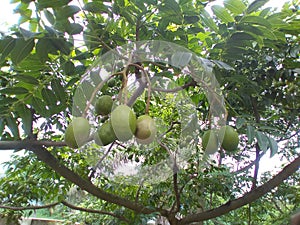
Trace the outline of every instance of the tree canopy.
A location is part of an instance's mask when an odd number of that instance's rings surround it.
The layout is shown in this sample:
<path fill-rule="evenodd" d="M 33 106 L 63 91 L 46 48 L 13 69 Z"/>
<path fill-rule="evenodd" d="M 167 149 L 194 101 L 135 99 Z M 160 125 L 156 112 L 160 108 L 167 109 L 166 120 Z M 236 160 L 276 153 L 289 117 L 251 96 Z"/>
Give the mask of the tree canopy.
<path fill-rule="evenodd" d="M 117 0 L 109 1 L 91 0 L 11 0 L 18 5 L 14 11 L 19 17 L 19 23 L 10 28 L 9 32 L 0 36 L 0 150 L 24 150 L 24 154 L 14 154 L 10 160 L 4 164 L 6 170 L 4 176 L 0 178 L 0 215 L 13 224 L 23 215 L 30 215 L 34 209 L 60 207 L 66 224 L 77 221 L 87 224 L 147 224 L 150 220 L 167 222 L 172 225 L 197 224 L 288 224 L 291 215 L 300 207 L 299 178 L 299 124 L 300 95 L 299 91 L 300 55 L 300 2 L 296 0 L 285 3 L 279 11 L 271 7 L 264 7 L 268 0 L 257 0 L 250 2 L 242 0 L 224 0 L 220 6 L 211 1 L 175 0 Z M 113 96 L 113 111 L 118 105 L 127 104 L 137 117 L 148 114 L 156 123 L 154 142 L 145 144 L 131 136 L 125 142 L 117 134 L 108 146 L 100 146 L 94 138 L 100 127 L 109 122 L 113 126 L 122 125 L 111 122 L 113 115 L 95 115 L 97 98 L 104 95 Z M 65 141 L 64 132 L 75 117 L 85 117 L 90 124 L 91 132 L 87 140 L 73 148 Z M 260 173 L 261 157 L 269 155 L 271 163 L 274 158 L 281 159 L 283 163 L 273 166 L 281 168 L 279 173 Z M 229 150 L 225 145 L 226 134 L 219 131 L 226 125 L 238 132 L 238 148 Z M 207 131 L 211 131 L 206 144 L 203 136 Z M 232 135 L 228 142 L 232 146 Z"/>

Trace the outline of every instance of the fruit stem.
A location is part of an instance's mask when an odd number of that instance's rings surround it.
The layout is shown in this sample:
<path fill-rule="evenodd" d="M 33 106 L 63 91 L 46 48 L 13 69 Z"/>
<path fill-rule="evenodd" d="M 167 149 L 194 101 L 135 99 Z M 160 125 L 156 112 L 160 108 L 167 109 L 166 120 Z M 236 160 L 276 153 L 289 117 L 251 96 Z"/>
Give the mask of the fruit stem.
<path fill-rule="evenodd" d="M 148 86 L 147 100 L 146 105 L 145 113 L 146 115 L 149 114 L 150 103 L 151 97 L 151 83 L 148 75 L 146 71 L 143 70 L 143 74 L 144 74 L 147 80 Z"/>
<path fill-rule="evenodd" d="M 86 118 L 87 114 L 87 112 L 93 100 L 96 96 L 97 93 L 101 88 L 104 84 L 106 82 L 114 76 L 115 75 L 112 75 L 110 76 L 99 83 L 94 90 L 89 100 L 88 101 L 88 102 L 83 113 L 82 112 L 82 117 Z"/>
<path fill-rule="evenodd" d="M 127 64 L 121 72 L 122 77 L 123 77 L 122 81 L 122 85 L 120 93 L 118 98 L 119 98 L 120 103 L 127 104 L 128 92 L 127 86 L 128 80 L 128 76 L 127 78 L 129 67 L 131 64 L 132 58 L 132 54 L 130 54 Z"/>

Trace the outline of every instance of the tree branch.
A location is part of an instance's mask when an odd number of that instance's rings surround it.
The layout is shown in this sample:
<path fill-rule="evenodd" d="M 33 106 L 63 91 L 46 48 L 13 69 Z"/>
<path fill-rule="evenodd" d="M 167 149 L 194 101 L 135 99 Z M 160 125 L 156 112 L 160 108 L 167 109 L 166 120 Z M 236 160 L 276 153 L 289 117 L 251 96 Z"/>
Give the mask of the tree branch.
<path fill-rule="evenodd" d="M 243 196 L 234 200 L 230 201 L 223 205 L 217 208 L 200 213 L 189 215 L 179 221 L 177 225 L 184 225 L 189 224 L 193 222 L 198 222 L 207 220 L 221 216 L 231 211 L 253 202 L 264 195 L 270 191 L 274 188 L 278 186 L 286 179 L 298 170 L 300 166 L 300 156 L 293 161 L 293 162 L 288 165 L 280 172 L 266 183 L 251 191 L 247 193 Z"/>
<path fill-rule="evenodd" d="M 0 141 L 0 150 L 17 150 L 28 149 L 32 147 L 43 147 L 41 146 L 48 147 L 59 147 L 66 146 L 66 143 L 64 142 L 59 142 L 43 140 L 36 140 L 24 139 L 26 140 L 8 141 Z"/>
<path fill-rule="evenodd" d="M 234 175 L 236 175 L 245 171 L 251 168 L 256 162 L 255 160 L 253 161 L 246 166 L 245 166 L 242 168 L 238 170 L 233 172 Z M 262 152 L 259 156 L 260 159 L 264 156 L 265 152 Z"/>
<path fill-rule="evenodd" d="M 59 204 L 62 204 L 72 209 L 86 212 L 91 213 L 95 213 L 100 214 L 109 215 L 113 217 L 117 218 L 121 220 L 129 223 L 130 221 L 126 218 L 123 216 L 119 215 L 109 212 L 101 210 L 89 209 L 81 207 L 76 206 L 67 202 L 68 201 L 61 201 L 63 202 L 58 202 L 44 205 L 28 206 L 20 207 L 10 206 L 0 205 L 1 210 L 2 209 L 6 209 L 16 211 L 31 210 L 35 210 L 49 208 L 53 207 Z"/>
<path fill-rule="evenodd" d="M 105 201 L 121 206 L 123 206 L 134 211 L 138 213 L 149 214 L 157 211 L 156 209 L 152 209 L 148 208 L 143 205 L 134 202 L 116 195 L 107 192 L 97 187 L 89 180 L 85 180 L 79 175 L 75 173 L 64 165 L 59 163 L 59 161 L 48 151 L 44 147 L 34 147 L 28 149 L 36 154 L 39 160 L 43 161 L 45 163 L 55 171 L 62 176 L 68 180 L 75 184 L 82 189 L 95 196 Z M 166 214 L 167 212 L 163 210 L 159 210 L 162 214 Z"/>
<path fill-rule="evenodd" d="M 32 210 L 41 209 L 50 208 L 55 206 L 61 203 L 59 202 L 55 202 L 57 203 L 53 203 L 45 205 L 28 206 L 20 207 L 10 206 L 0 205 L 1 210 L 2 209 L 6 209 L 15 211 Z"/>
<path fill-rule="evenodd" d="M 177 171 L 175 171 L 175 169 L 178 170 L 177 166 L 175 163 L 174 167 L 177 167 L 174 169 L 173 178 L 173 186 L 175 197 L 175 201 L 172 207 L 171 211 L 173 211 L 175 208 L 175 213 L 180 211 L 180 192 L 178 186 L 178 178 Z"/>
<path fill-rule="evenodd" d="M 128 219 L 121 215 L 119 215 L 109 212 L 101 210 L 90 209 L 76 206 L 66 201 L 62 201 L 61 203 L 66 206 L 72 209 L 85 212 L 99 214 L 108 215 L 119 219 L 128 223 L 131 222 Z"/>

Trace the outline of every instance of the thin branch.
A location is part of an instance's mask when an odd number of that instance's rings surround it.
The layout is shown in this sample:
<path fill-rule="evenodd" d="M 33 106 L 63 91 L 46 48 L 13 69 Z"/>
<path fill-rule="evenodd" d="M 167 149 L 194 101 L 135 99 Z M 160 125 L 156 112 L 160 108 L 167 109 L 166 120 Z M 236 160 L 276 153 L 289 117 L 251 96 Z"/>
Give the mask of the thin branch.
<path fill-rule="evenodd" d="M 0 141 L 0 150 L 20 150 L 29 148 L 34 146 L 37 147 L 43 147 L 41 146 L 48 147 L 61 147 L 66 146 L 66 143 L 64 142 L 59 142 L 44 140 L 35 140 L 25 139 L 27 140 L 9 141 Z"/>
<path fill-rule="evenodd" d="M 181 122 L 177 121 L 172 121 L 170 126 L 165 132 L 160 135 L 160 138 L 162 138 L 174 128 L 174 125 L 178 125 L 179 124 L 180 126 Z"/>
<path fill-rule="evenodd" d="M 103 161 L 105 159 L 112 149 L 113 145 L 117 142 L 115 140 L 114 142 L 110 144 L 109 148 L 107 150 L 101 158 L 97 163 L 95 167 L 94 165 L 94 169 L 95 169 L 99 168 Z"/>
<path fill-rule="evenodd" d="M 297 131 L 293 134 L 287 137 L 283 137 L 278 140 L 278 142 L 280 142 L 288 140 L 300 134 L 300 130 Z"/>
<path fill-rule="evenodd" d="M 109 212 L 101 210 L 90 209 L 77 206 L 74 205 L 66 201 L 62 201 L 61 203 L 66 206 L 72 209 L 85 212 L 99 214 L 108 215 L 119 219 L 128 223 L 131 222 L 128 219 L 121 215 L 119 215 Z"/>
<path fill-rule="evenodd" d="M 221 216 L 231 211 L 253 202 L 261 197 L 270 191 L 274 188 L 278 186 L 286 179 L 298 170 L 300 166 L 300 157 L 298 157 L 290 164 L 283 168 L 284 169 L 267 182 L 255 189 L 247 193 L 243 196 L 234 200 L 228 202 L 221 206 L 217 208 L 200 213 L 189 215 L 179 221 L 178 221 L 177 225 L 184 225 L 189 224 L 194 222 L 198 222 L 207 220 Z"/>
<path fill-rule="evenodd" d="M 257 185 L 257 181 L 259 168 L 260 156 L 260 150 L 261 150 L 257 142 L 255 146 L 256 150 L 255 154 L 256 154 L 254 163 L 255 167 L 254 168 L 254 172 L 253 176 L 252 185 L 251 189 L 255 189 Z M 251 102 L 254 115 L 256 123 L 260 124 L 260 115 L 258 111 L 257 104 L 257 99 L 255 98 L 251 98 Z"/>
<path fill-rule="evenodd" d="M 138 202 L 139 200 L 139 198 L 140 192 L 143 186 L 143 179 L 141 183 L 142 184 L 140 184 L 135 196 L 135 202 Z"/>
<path fill-rule="evenodd" d="M 259 170 L 260 154 L 260 148 L 257 142 L 256 145 L 256 149 L 255 156 L 256 154 L 254 162 L 255 167 L 254 168 L 254 172 L 253 176 L 252 185 L 251 189 L 255 189 L 257 186 L 258 170 Z"/>
<path fill-rule="evenodd" d="M 87 113 L 87 112 L 89 108 L 92 103 L 92 102 L 96 96 L 98 92 L 106 82 L 114 76 L 115 75 L 112 75 L 108 77 L 102 81 L 97 85 L 93 91 L 91 96 L 85 108 L 83 114 L 82 112 L 82 117 L 86 117 Z"/>
<path fill-rule="evenodd" d="M 245 171 L 249 169 L 253 166 L 255 166 L 253 165 L 257 162 L 255 160 L 253 161 L 246 166 L 238 170 L 233 172 L 233 175 L 236 175 Z M 266 152 L 262 152 L 259 156 L 259 158 L 263 158 L 262 157 L 265 153 Z"/>
<path fill-rule="evenodd" d="M 15 211 L 32 210 L 42 209 L 49 208 L 53 207 L 61 203 L 59 202 L 55 202 L 57 203 L 53 203 L 44 205 L 28 206 L 20 207 L 10 206 L 0 205 L 1 210 L 2 209 L 6 209 Z"/>
<path fill-rule="evenodd" d="M 175 213 L 180 211 L 180 192 L 178 186 L 178 178 L 177 171 L 178 169 L 175 161 L 174 166 L 173 182 L 173 186 L 175 197 L 175 201 L 172 207 L 171 212 L 175 209 Z"/>

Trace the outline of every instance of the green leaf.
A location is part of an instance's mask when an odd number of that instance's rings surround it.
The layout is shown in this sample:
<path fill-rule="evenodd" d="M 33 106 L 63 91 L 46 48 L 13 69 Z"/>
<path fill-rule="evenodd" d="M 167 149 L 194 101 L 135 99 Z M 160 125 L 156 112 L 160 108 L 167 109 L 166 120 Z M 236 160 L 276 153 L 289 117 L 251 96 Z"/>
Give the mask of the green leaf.
<path fill-rule="evenodd" d="M 16 69 L 22 71 L 27 71 L 22 73 L 25 73 L 30 74 L 31 77 L 31 74 L 36 76 L 40 73 L 39 72 L 47 68 L 48 66 L 49 65 L 45 65 L 40 59 L 39 55 L 36 54 L 36 53 L 32 53 L 34 54 L 31 54 L 19 63 L 16 67 Z M 28 72 L 29 71 L 31 72 Z"/>
<path fill-rule="evenodd" d="M 16 44 L 13 49 L 11 53 L 11 57 L 12 61 L 14 64 L 18 64 L 19 63 L 29 55 L 33 49 L 35 44 L 33 39 L 27 40 L 26 40 L 23 38 L 19 38 L 18 40 L 17 38 Z"/>
<path fill-rule="evenodd" d="M 231 66 L 224 62 L 219 60 L 212 60 L 213 63 L 220 68 L 223 69 L 230 71 L 234 71 L 235 69 Z"/>
<path fill-rule="evenodd" d="M 13 77 L 20 81 L 24 81 L 23 82 L 35 85 L 38 85 L 39 83 L 39 82 L 35 77 L 28 75 L 22 74 L 24 75 L 16 75 Z"/>
<path fill-rule="evenodd" d="M 246 8 L 246 5 L 240 0 L 224 0 L 224 6 L 230 11 L 234 14 L 239 15 L 237 14 L 242 14 Z"/>
<path fill-rule="evenodd" d="M 257 38 L 256 40 L 255 36 L 245 32 L 236 32 L 235 34 L 234 32 L 228 40 L 226 44 L 229 48 L 235 47 L 234 46 L 243 48 L 247 46 L 252 46 L 252 42 L 250 41 L 257 41 Z"/>
<path fill-rule="evenodd" d="M 273 157 L 278 151 L 278 144 L 274 138 L 270 137 L 268 137 L 268 138 L 270 149 L 271 150 L 270 157 Z"/>
<path fill-rule="evenodd" d="M 253 24 L 255 24 L 263 26 L 269 29 L 272 27 L 272 24 L 268 22 L 265 18 L 258 16 L 244 16 L 240 21 L 240 23 Z"/>
<path fill-rule="evenodd" d="M 256 0 L 250 4 L 247 9 L 246 12 L 249 14 L 255 11 L 267 3 L 269 0 Z"/>
<path fill-rule="evenodd" d="M 192 57 L 192 53 L 184 52 L 177 52 L 173 54 L 171 58 L 171 65 L 175 67 L 181 68 L 189 64 L 190 61 Z"/>
<path fill-rule="evenodd" d="M 80 34 L 83 30 L 83 28 L 80 24 L 76 23 L 70 23 L 66 28 L 66 32 L 71 35 Z"/>
<path fill-rule="evenodd" d="M 102 2 L 98 2 L 94 1 L 96 2 L 89 2 L 85 4 L 83 9 L 92 13 L 99 13 L 99 14 L 103 12 L 107 12 L 107 8 Z"/>
<path fill-rule="evenodd" d="M 221 21 L 225 23 L 234 22 L 234 19 L 224 7 L 217 5 L 213 5 L 211 8 L 214 13 Z"/>
<path fill-rule="evenodd" d="M 54 47 L 62 53 L 66 55 L 68 55 L 72 52 L 71 51 L 72 44 L 63 39 L 50 39 L 51 42 Z"/>
<path fill-rule="evenodd" d="M 13 38 L 9 36 L 5 37 L 4 39 L 0 40 L 0 51 L 1 55 L 0 62 L 1 64 L 9 54 L 10 54 L 14 47 L 16 43 L 16 39 Z"/>
<path fill-rule="evenodd" d="M 48 54 L 50 53 L 54 55 L 58 54 L 58 50 L 53 44 L 51 40 L 48 39 L 50 38 L 41 38 L 43 39 L 39 39 L 36 45 L 36 52 L 39 57 L 40 57 L 40 61 L 43 62 L 47 61 L 49 59 Z"/>
<path fill-rule="evenodd" d="M 35 33 L 24 29 L 20 27 L 19 29 L 21 34 L 22 34 L 23 37 L 25 41 L 26 41 L 39 35 L 41 33 Z"/>
<path fill-rule="evenodd" d="M 184 20 L 185 24 L 192 24 L 198 22 L 200 18 L 197 16 L 184 16 Z"/>
<path fill-rule="evenodd" d="M 61 83 L 59 79 L 55 79 L 51 81 L 51 87 L 54 92 L 54 93 L 59 100 L 64 104 L 65 104 L 66 98 L 66 93 L 63 86 L 62 87 Z"/>
<path fill-rule="evenodd" d="M 166 3 L 162 5 L 160 5 L 159 9 L 160 11 L 163 15 L 163 20 L 168 20 L 176 24 L 182 24 L 183 20 L 183 16 L 179 5 L 175 0 L 169 0 L 164 2 Z"/>
<path fill-rule="evenodd" d="M 19 100 L 17 98 L 7 97 L 2 96 L 0 100 L 0 106 L 4 106 L 7 107 L 7 108 L 15 102 Z"/>
<path fill-rule="evenodd" d="M 42 116 L 48 117 L 49 113 L 44 102 L 39 98 L 35 97 L 32 97 L 31 103 L 36 112 Z"/>
<path fill-rule="evenodd" d="M 46 18 L 50 24 L 54 25 L 55 21 L 55 17 L 54 16 L 49 10 L 45 9 L 43 11 Z"/>
<path fill-rule="evenodd" d="M 22 127 L 26 135 L 30 135 L 32 131 L 32 115 L 31 110 L 25 105 L 23 104 L 19 104 L 16 109 L 22 120 Z"/>
<path fill-rule="evenodd" d="M 254 140 L 255 132 L 255 128 L 253 126 L 249 125 L 247 127 L 247 131 L 248 143 L 251 144 L 252 144 L 252 143 Z"/>
<path fill-rule="evenodd" d="M 262 37 L 265 38 L 272 40 L 277 40 L 277 36 L 269 29 L 266 29 L 263 27 L 258 26 L 258 29 L 261 30 L 262 34 Z"/>
<path fill-rule="evenodd" d="M 46 0 L 39 0 L 37 4 L 37 8 L 40 10 L 44 9 L 45 8 L 58 8 L 62 7 L 66 5 L 70 2 L 72 1 L 70 0 L 50 0 L 52 1 Z"/>
<path fill-rule="evenodd" d="M 19 139 L 19 135 L 18 122 L 12 117 L 8 117 L 6 118 L 7 124 L 7 125 L 12 134 L 15 139 Z"/>
<path fill-rule="evenodd" d="M 268 138 L 263 132 L 257 131 L 256 130 L 255 135 L 257 139 L 260 150 L 263 150 L 261 151 L 266 152 L 268 148 L 269 143 Z"/>
<path fill-rule="evenodd" d="M 236 121 L 236 128 L 239 129 L 240 128 L 245 124 L 246 120 L 244 118 L 238 117 Z"/>
<path fill-rule="evenodd" d="M 68 5 L 64 6 L 58 9 L 56 13 L 56 18 L 57 20 L 66 19 L 70 17 L 71 17 L 75 16 L 73 15 L 79 12 L 80 10 L 80 8 L 78 6 L 74 5 Z"/>
<path fill-rule="evenodd" d="M 207 26 L 217 33 L 218 32 L 218 28 L 216 24 L 212 18 L 211 17 L 209 13 L 205 10 L 203 10 L 200 16 L 201 16 L 202 19 L 205 25 Z"/>
<path fill-rule="evenodd" d="M 0 93 L 4 94 L 13 95 L 27 94 L 28 92 L 29 91 L 25 88 L 21 87 L 6 87 L 8 88 L 4 88 L 0 89 Z"/>
<path fill-rule="evenodd" d="M 43 98 L 48 106 L 56 106 L 56 101 L 57 103 L 56 97 L 52 90 L 51 90 L 47 88 L 43 88 L 41 92 Z"/>
<path fill-rule="evenodd" d="M 67 75 L 71 75 L 74 74 L 75 68 L 75 66 L 73 62 L 69 61 L 67 61 L 63 66 L 64 73 Z"/>

